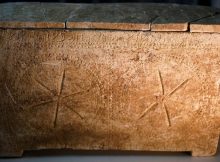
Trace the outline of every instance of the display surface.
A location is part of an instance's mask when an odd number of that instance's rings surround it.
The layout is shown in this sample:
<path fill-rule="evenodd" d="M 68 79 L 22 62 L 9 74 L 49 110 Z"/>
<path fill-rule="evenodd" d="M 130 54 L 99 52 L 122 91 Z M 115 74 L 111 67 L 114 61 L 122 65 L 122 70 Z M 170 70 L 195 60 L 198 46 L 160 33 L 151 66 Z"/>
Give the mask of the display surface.
<path fill-rule="evenodd" d="M 219 54 L 220 42 L 218 14 L 216 10 L 205 7 L 156 4 L 106 4 L 102 5 L 76 4 L 13 3 L 0 4 L 0 116 L 0 156 L 20 156 L 26 150 L 61 148 L 71 148 L 75 150 L 125 150 L 170 151 L 191 151 L 193 156 L 209 156 L 215 154 L 218 143 L 220 128 L 220 59 Z"/>

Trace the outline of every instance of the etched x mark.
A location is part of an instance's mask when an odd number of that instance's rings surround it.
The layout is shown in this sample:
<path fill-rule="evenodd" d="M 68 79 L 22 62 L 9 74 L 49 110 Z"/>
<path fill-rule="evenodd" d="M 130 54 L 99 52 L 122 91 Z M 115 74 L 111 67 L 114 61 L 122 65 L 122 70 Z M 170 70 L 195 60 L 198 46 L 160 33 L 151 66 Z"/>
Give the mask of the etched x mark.
<path fill-rule="evenodd" d="M 81 91 L 73 93 L 72 93 L 68 95 L 63 96 L 62 93 L 64 84 L 65 74 L 65 69 L 63 69 L 60 77 L 59 80 L 57 93 L 55 93 L 51 90 L 44 84 L 40 81 L 36 79 L 34 79 L 40 86 L 44 88 L 44 90 L 48 91 L 53 94 L 53 98 L 51 100 L 47 100 L 30 106 L 26 107 L 23 106 L 18 103 L 17 102 L 13 96 L 10 90 L 7 85 L 8 84 L 5 84 L 5 88 L 8 94 L 8 95 L 14 104 L 18 106 L 20 108 L 24 109 L 29 108 L 27 109 L 37 107 L 51 103 L 56 102 L 56 107 L 55 112 L 54 119 L 53 123 L 54 127 L 55 128 L 57 124 L 57 121 L 59 110 L 61 103 L 62 99 L 65 98 L 76 95 L 77 94 L 87 91 L 85 90 Z M 78 116 L 82 119 L 84 119 L 79 113 L 70 107 L 66 105 L 64 106 L 66 107 L 72 111 Z"/>
<path fill-rule="evenodd" d="M 64 88 L 65 73 L 65 69 L 63 69 L 61 73 L 61 75 L 59 79 L 57 95 L 56 93 L 55 97 L 57 98 L 50 100 L 46 101 L 42 103 L 41 103 L 31 106 L 32 108 L 35 107 L 46 104 L 54 102 L 56 102 L 56 107 L 55 112 L 54 119 L 53 123 L 54 127 L 55 128 L 57 124 L 57 121 L 59 110 L 61 103 L 62 99 L 65 98 L 78 94 L 83 92 L 85 91 L 81 91 L 74 93 L 68 95 L 62 96 L 63 86 Z M 79 113 L 71 108 L 72 107 L 67 106 L 66 107 L 72 111 L 78 116 L 82 119 L 84 119 Z M 43 83 L 40 83 L 41 86 L 46 87 Z M 48 87 L 45 89 L 51 92 Z"/>
<path fill-rule="evenodd" d="M 157 101 L 156 101 L 150 105 L 150 106 L 145 109 L 139 117 L 138 120 L 144 117 L 149 111 L 150 110 L 155 107 L 160 105 L 164 110 L 166 115 L 168 126 L 171 126 L 170 116 L 169 115 L 168 108 L 165 103 L 167 99 L 169 99 L 173 94 L 187 83 L 189 79 L 184 80 L 183 82 L 174 88 L 171 92 L 166 95 L 165 94 L 163 79 L 161 73 L 159 69 L 158 71 L 159 77 L 161 88 L 161 90 L 162 94 L 158 96 L 157 97 Z"/>

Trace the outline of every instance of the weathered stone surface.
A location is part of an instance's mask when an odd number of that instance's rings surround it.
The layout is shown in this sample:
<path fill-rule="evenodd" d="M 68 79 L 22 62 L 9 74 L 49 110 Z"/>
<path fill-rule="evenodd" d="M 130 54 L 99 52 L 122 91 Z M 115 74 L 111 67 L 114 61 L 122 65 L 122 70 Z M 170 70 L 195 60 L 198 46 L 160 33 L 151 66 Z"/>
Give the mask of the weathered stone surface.
<path fill-rule="evenodd" d="M 214 15 L 210 17 L 203 19 L 200 20 L 192 23 L 190 25 L 190 31 L 193 32 L 207 32 L 214 33 L 212 32 L 219 33 L 220 33 L 220 14 L 215 14 L 217 15 Z"/>
<path fill-rule="evenodd" d="M 0 156 L 20 156 L 24 150 L 59 148 L 67 148 L 89 150 L 132 150 L 165 151 L 191 151 L 193 156 L 209 156 L 215 154 L 219 138 L 220 126 L 220 59 L 219 55 L 220 41 L 220 36 L 217 30 L 213 30 L 212 33 L 206 33 L 197 26 L 195 30 L 194 24 L 206 24 L 201 20 L 191 23 L 192 31 L 199 31 L 203 33 L 191 33 L 184 30 L 190 29 L 189 22 L 202 18 L 214 14 L 217 18 L 218 14 L 210 8 L 196 7 L 194 12 L 192 7 L 172 5 L 163 12 L 161 8 L 164 4 L 120 4 L 88 5 L 76 4 L 10 3 L 9 4 L 0 4 L 0 117 Z M 88 30 L 86 29 L 116 29 L 118 30 Z M 38 29 L 41 28 L 64 28 L 59 30 L 53 29 Z M 146 30 L 144 31 L 126 31 L 124 30 Z M 180 11 L 179 20 L 175 17 Z M 166 32 L 153 32 L 149 30 L 160 31 Z M 171 31 L 184 31 L 186 32 L 172 32 Z M 77 28 L 85 30 L 72 30 Z"/>
<path fill-rule="evenodd" d="M 90 4 L 84 5 L 73 13 L 67 22 L 67 28 L 85 28 L 106 29 L 110 29 L 131 30 L 150 30 L 150 25 L 152 20 L 157 17 L 157 13 L 155 11 L 155 5 L 153 4 L 120 4 L 116 4 L 112 3 L 114 4 Z"/>
<path fill-rule="evenodd" d="M 220 120 L 219 102 L 220 104 L 219 87 L 220 59 L 218 55 L 220 38 L 218 34 L 150 32 L 98 31 L 67 31 L 45 30 L 0 30 L 0 97 L 0 111 L 1 115 L 0 122 L 0 152 L 1 156 L 21 154 L 23 150 L 50 148 L 63 148 L 105 150 L 111 149 L 118 150 L 185 151 L 192 151 L 193 156 L 206 156 L 215 154 L 219 136 Z"/>
<path fill-rule="evenodd" d="M 160 6 L 162 7 L 158 9 L 158 16 L 152 23 L 151 30 L 154 31 L 187 31 L 190 22 L 198 20 L 208 16 L 213 16 L 211 15 L 215 14 L 215 10 L 211 8 L 207 7 L 195 6 L 184 5 L 170 4 L 172 5 Z"/>
<path fill-rule="evenodd" d="M 80 4 L 48 3 L 7 3 L 5 4 L 0 4 L 0 27 L 3 28 L 61 28 L 76 29 L 74 28 L 83 29 L 103 29 L 126 30 L 140 30 L 147 31 L 145 30 L 160 31 L 187 31 L 190 23 L 216 14 L 216 10 L 207 7 L 170 4 L 168 4 L 139 3 L 131 3 L 95 4 Z M 198 21 L 197 24 L 201 25 L 206 24 L 205 21 Z"/>
<path fill-rule="evenodd" d="M 40 3 L 36 2 L 38 3 L 12 3 L 0 4 L 0 27 L 5 28 L 65 28 L 65 23 L 68 18 L 72 12 L 80 6 L 79 4 L 71 5 L 60 3 L 62 4 L 50 3 Z"/>

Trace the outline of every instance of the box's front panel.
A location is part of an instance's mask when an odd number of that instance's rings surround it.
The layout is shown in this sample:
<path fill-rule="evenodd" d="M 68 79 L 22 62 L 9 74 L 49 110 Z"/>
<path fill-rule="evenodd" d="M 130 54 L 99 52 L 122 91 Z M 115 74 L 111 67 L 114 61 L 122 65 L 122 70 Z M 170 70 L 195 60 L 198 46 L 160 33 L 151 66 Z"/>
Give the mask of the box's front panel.
<path fill-rule="evenodd" d="M 0 30 L 0 37 L 0 69 L 1 109 L 0 127 L 0 152 L 23 149 L 50 148 L 99 149 L 141 150 L 194 151 L 194 155 L 207 154 L 213 154 L 217 146 L 219 132 L 220 112 L 219 108 L 220 96 L 220 59 L 218 55 L 220 38 L 219 34 L 198 34 L 170 32 L 134 32 L 112 31 L 78 31 L 46 30 Z"/>

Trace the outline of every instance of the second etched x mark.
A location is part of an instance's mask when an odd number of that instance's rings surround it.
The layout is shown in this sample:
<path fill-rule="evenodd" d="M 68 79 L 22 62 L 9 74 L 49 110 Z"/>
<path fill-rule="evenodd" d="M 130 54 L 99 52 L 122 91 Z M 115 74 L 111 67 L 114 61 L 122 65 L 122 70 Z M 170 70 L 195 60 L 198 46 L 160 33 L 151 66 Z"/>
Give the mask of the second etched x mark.
<path fill-rule="evenodd" d="M 144 117 L 149 111 L 150 110 L 155 107 L 157 106 L 161 106 L 162 109 L 164 109 L 166 116 L 168 126 L 171 126 L 170 116 L 169 115 L 168 108 L 165 103 L 167 99 L 168 99 L 178 90 L 186 84 L 189 80 L 189 79 L 184 80 L 184 81 L 173 89 L 170 93 L 166 94 L 165 93 L 163 80 L 160 70 L 158 70 L 158 72 L 161 88 L 161 95 L 157 96 L 157 100 L 144 110 L 141 114 L 138 119 L 140 119 Z"/>

